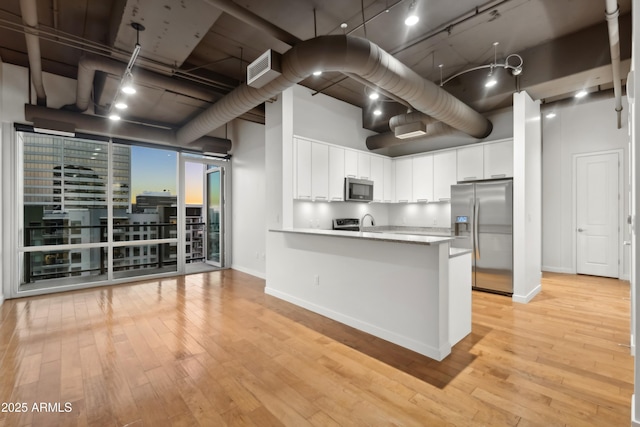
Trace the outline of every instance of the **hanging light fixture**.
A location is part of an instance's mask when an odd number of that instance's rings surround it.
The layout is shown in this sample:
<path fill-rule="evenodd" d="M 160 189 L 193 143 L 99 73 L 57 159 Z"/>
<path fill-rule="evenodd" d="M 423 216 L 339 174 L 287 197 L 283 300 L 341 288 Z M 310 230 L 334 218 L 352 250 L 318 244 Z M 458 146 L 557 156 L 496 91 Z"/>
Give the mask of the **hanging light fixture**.
<path fill-rule="evenodd" d="M 404 22 L 406 26 L 412 26 L 416 25 L 419 21 L 419 16 L 417 15 L 416 4 L 415 0 L 413 0 L 410 6 L 409 7 L 407 15 Z"/>
<path fill-rule="evenodd" d="M 497 60 L 497 47 L 500 42 L 493 42 L 494 50 L 494 61 L 489 64 L 477 66 L 457 73 L 444 80 L 443 81 L 442 71 L 443 65 L 439 64 L 440 72 L 440 86 L 441 86 L 458 77 L 469 72 L 489 68 L 489 73 L 487 79 L 484 84 L 487 89 L 497 85 L 498 82 L 494 72 L 496 68 L 502 68 L 510 70 L 513 76 L 520 76 L 523 70 L 523 60 L 521 56 L 517 54 L 511 54 L 506 57 L 504 63 L 499 63 Z M 515 65 L 509 62 L 514 58 L 519 62 Z"/>
<path fill-rule="evenodd" d="M 116 92 L 116 97 L 111 105 L 120 110 L 128 108 L 127 103 L 118 98 L 121 92 L 127 95 L 131 95 L 136 93 L 136 90 L 133 84 L 133 76 L 131 71 L 140 52 L 141 48 L 139 41 L 139 32 L 145 30 L 145 27 L 139 23 L 135 22 L 130 25 L 136 30 L 136 43 L 126 68 L 120 81 L 118 89 Z M 122 119 L 117 113 L 109 113 L 109 119 L 116 121 Z"/>

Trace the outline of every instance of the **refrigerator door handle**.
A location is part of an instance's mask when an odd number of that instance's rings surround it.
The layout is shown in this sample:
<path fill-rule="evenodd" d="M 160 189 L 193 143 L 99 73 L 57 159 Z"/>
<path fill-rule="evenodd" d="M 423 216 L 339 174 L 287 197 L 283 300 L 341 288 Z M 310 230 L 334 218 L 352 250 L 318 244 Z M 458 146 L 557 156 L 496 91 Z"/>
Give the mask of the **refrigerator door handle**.
<path fill-rule="evenodd" d="M 476 258 L 480 260 L 479 234 L 478 228 L 479 222 L 479 212 L 480 206 L 479 199 L 476 199 L 474 206 L 474 237 L 476 254 Z"/>

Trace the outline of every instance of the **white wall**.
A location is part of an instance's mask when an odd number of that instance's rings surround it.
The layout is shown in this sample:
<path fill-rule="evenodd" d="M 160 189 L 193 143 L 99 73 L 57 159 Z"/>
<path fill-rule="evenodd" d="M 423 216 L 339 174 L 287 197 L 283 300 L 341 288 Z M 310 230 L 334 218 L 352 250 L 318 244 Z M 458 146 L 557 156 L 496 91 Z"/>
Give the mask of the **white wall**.
<path fill-rule="evenodd" d="M 526 92 L 514 93 L 514 172 L 513 183 L 514 187 L 513 220 L 513 265 L 514 289 L 513 298 L 515 302 L 527 303 L 541 290 L 541 205 L 542 201 L 541 192 L 541 137 L 540 106 L 539 101 L 533 101 Z"/>
<path fill-rule="evenodd" d="M 629 279 L 629 247 L 623 245 L 623 240 L 629 240 L 627 229 L 624 225 L 628 208 L 628 178 L 629 174 L 628 161 L 628 122 L 627 109 L 623 110 L 621 129 L 617 129 L 614 98 L 600 99 L 593 100 L 586 99 L 577 103 L 546 107 L 545 112 L 553 110 L 557 116 L 551 119 L 543 118 L 542 134 L 543 146 L 542 169 L 543 212 L 542 261 L 543 270 L 564 273 L 576 273 L 574 246 L 575 232 L 573 224 L 573 203 L 574 197 L 572 180 L 573 172 L 573 155 L 613 150 L 622 150 L 624 154 L 621 160 L 623 191 L 621 196 L 624 200 L 624 208 L 620 215 L 620 224 L 624 234 L 620 242 L 620 252 L 622 256 L 622 278 Z"/>
<path fill-rule="evenodd" d="M 232 122 L 229 127 L 229 137 L 233 141 L 232 156 L 232 183 L 231 200 L 232 208 L 231 249 L 232 268 L 260 277 L 264 277 L 266 269 L 265 264 L 266 250 L 265 235 L 266 223 L 266 216 L 262 214 L 265 209 L 266 186 L 265 181 L 265 126 L 237 119 Z"/>
<path fill-rule="evenodd" d="M 4 85 L 4 64 L 0 56 L 0 147 L 3 147 L 3 140 L 2 123 L 7 119 L 4 119 Z M 4 245 L 0 244 L 0 278 L 3 282 L 4 274 L 3 265 Z M 0 176 L 3 182 L 7 180 L 3 175 L 3 154 L 0 148 Z M 0 212 L 4 212 L 3 193 L 2 185 L 0 185 Z M 2 305 L 4 298 L 4 286 L 0 285 L 0 305 Z M 4 242 L 3 235 L 3 222 L 0 218 L 0 242 Z"/>

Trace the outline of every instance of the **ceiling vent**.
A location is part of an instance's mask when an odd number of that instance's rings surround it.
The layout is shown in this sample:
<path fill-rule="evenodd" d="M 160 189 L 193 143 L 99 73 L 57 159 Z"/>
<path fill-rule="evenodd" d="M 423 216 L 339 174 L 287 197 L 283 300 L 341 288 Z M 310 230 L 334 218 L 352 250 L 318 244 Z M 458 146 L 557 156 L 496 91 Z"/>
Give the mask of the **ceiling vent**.
<path fill-rule="evenodd" d="M 281 75 L 281 55 L 278 53 L 271 50 L 268 50 L 259 57 L 253 62 L 247 66 L 247 85 L 256 88 L 260 88 Z"/>
<path fill-rule="evenodd" d="M 402 139 L 406 139 L 424 135 L 428 134 L 427 133 L 427 125 L 419 121 L 403 125 L 396 126 L 394 130 L 396 138 Z"/>

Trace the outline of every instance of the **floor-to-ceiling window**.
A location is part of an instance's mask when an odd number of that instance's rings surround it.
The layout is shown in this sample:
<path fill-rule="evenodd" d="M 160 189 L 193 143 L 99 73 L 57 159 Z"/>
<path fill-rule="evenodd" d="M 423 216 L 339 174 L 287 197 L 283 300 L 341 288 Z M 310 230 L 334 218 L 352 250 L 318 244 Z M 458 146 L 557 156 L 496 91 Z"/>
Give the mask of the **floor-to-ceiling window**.
<path fill-rule="evenodd" d="M 17 291 L 36 291 L 117 282 L 133 277 L 155 274 L 172 274 L 184 272 L 184 264 L 206 261 L 204 223 L 207 216 L 203 211 L 205 168 L 201 163 L 195 168 L 200 177 L 200 199 L 185 206 L 178 196 L 179 182 L 187 179 L 178 173 L 180 154 L 172 149 L 111 143 L 108 139 L 94 140 L 17 132 L 20 169 L 19 182 L 19 269 L 20 282 Z M 186 225 L 179 229 L 178 222 Z"/>

